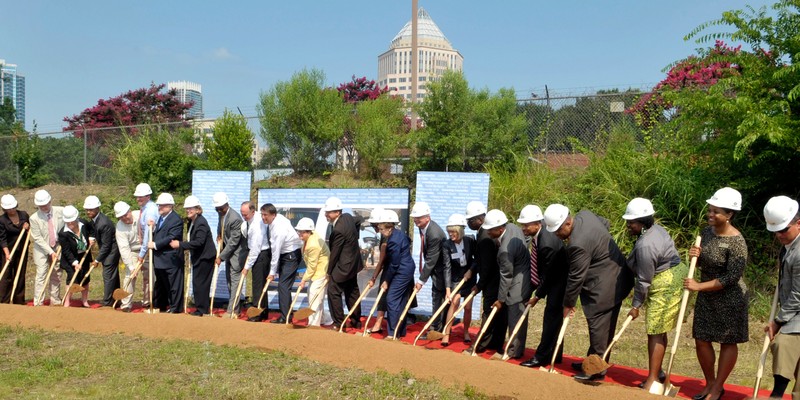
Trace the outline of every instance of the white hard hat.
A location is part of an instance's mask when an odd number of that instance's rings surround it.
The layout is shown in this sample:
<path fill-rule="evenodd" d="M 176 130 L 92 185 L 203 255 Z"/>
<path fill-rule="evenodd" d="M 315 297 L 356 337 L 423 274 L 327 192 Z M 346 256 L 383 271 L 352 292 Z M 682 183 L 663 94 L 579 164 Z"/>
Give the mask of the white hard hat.
<path fill-rule="evenodd" d="M 220 207 L 228 203 L 229 203 L 229 199 L 227 195 L 223 192 L 218 192 L 213 195 L 212 202 L 212 206 L 215 207 Z"/>
<path fill-rule="evenodd" d="M 84 202 L 83 207 L 84 210 L 91 209 L 95 209 L 100 207 L 101 203 L 98 197 L 93 195 L 89 195 L 91 196 L 87 196 Z"/>
<path fill-rule="evenodd" d="M 295 229 L 299 231 L 314 231 L 315 227 L 314 221 L 311 218 L 305 217 L 301 219 L 300 219 L 297 224 L 296 223 Z"/>
<path fill-rule="evenodd" d="M 539 206 L 535 205 L 526 205 L 521 211 L 519 216 L 517 220 L 518 223 L 528 223 L 540 221 L 544 219 L 542 212 Z"/>
<path fill-rule="evenodd" d="M 52 198 L 49 193 L 45 190 L 41 189 L 36 192 L 34 196 L 34 204 L 37 206 L 43 206 L 51 202 Z"/>
<path fill-rule="evenodd" d="M 185 208 L 200 207 L 201 205 L 198 197 L 194 196 L 195 195 L 190 195 L 185 198 L 184 205 L 183 207 Z M 161 200 L 161 196 L 159 196 L 159 201 Z M 158 202 L 157 204 L 163 204 L 159 202 Z"/>
<path fill-rule="evenodd" d="M 509 221 L 503 211 L 496 209 L 492 209 L 486 213 L 486 216 L 484 222 L 481 227 L 484 229 L 490 229 L 504 225 Z"/>
<path fill-rule="evenodd" d="M 461 214 L 453 214 L 449 216 L 446 227 L 447 226 L 467 226 L 466 218 Z"/>
<path fill-rule="evenodd" d="M 152 190 L 148 183 L 141 183 L 137 185 L 135 189 L 134 196 L 137 197 L 147 196 L 152 194 Z"/>
<path fill-rule="evenodd" d="M 120 218 L 123 216 L 130 210 L 130 206 L 126 202 L 120 201 L 116 203 L 115 202 L 114 209 L 115 216 L 116 218 Z"/>
<path fill-rule="evenodd" d="M 381 207 L 376 207 L 370 212 L 370 216 L 367 222 L 372 224 L 377 223 L 384 222 L 385 216 L 385 209 Z"/>
<path fill-rule="evenodd" d="M 486 214 L 487 210 L 485 205 L 479 201 L 470 201 L 466 207 L 465 218 L 469 219 L 482 214 Z"/>
<path fill-rule="evenodd" d="M 393 210 L 385 210 L 384 213 L 383 222 L 391 223 L 400 224 L 399 217 L 397 213 Z"/>
<path fill-rule="evenodd" d="M 69 205 L 63 208 L 63 221 L 66 222 L 72 222 L 77 220 L 78 219 L 79 213 L 77 209 L 73 206 Z"/>
<path fill-rule="evenodd" d="M 329 197 L 325 202 L 323 209 L 324 212 L 342 210 L 343 208 L 342 203 L 340 199 L 336 197 Z"/>
<path fill-rule="evenodd" d="M 772 197 L 766 204 L 763 211 L 768 231 L 773 232 L 781 231 L 789 225 L 798 212 L 798 202 L 786 196 L 778 196 L 776 197 Z"/>
<path fill-rule="evenodd" d="M 431 210 L 429 206 L 426 202 L 416 202 L 412 208 L 410 215 L 413 218 L 425 216 L 431 214 Z"/>
<path fill-rule="evenodd" d="M 158 205 L 173 205 L 175 204 L 174 199 L 172 195 L 168 193 L 161 193 L 158 197 L 156 201 L 157 206 Z"/>
<path fill-rule="evenodd" d="M 569 215 L 569 209 L 565 206 L 561 204 L 550 204 L 546 209 L 544 213 L 544 219 L 546 226 L 547 232 L 553 232 L 557 231 Z"/>
<path fill-rule="evenodd" d="M 742 198 L 740 192 L 729 187 L 724 187 L 724 188 L 717 190 L 711 198 L 707 200 L 707 203 L 714 206 L 731 210 L 739 211 L 741 210 Z"/>
<path fill-rule="evenodd" d="M 655 213 L 653 206 L 650 200 L 643 198 L 638 197 L 631 200 L 627 205 L 625 213 L 622 218 L 626 220 L 632 220 L 644 217 L 651 216 Z"/>
<path fill-rule="evenodd" d="M 7 195 L 3 195 L 0 199 L 0 207 L 1 207 L 6 210 L 16 208 L 18 204 L 18 203 L 14 196 L 10 194 L 5 194 Z"/>

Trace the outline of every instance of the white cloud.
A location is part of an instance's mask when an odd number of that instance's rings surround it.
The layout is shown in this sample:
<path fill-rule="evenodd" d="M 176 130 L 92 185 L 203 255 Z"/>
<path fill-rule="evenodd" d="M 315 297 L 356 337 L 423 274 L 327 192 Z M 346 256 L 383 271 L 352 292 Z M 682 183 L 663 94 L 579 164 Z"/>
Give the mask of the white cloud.
<path fill-rule="evenodd" d="M 223 47 L 218 47 L 220 48 L 213 49 L 210 54 L 211 58 L 218 60 L 227 60 L 236 59 L 237 57 L 230 52 L 227 48 Z"/>

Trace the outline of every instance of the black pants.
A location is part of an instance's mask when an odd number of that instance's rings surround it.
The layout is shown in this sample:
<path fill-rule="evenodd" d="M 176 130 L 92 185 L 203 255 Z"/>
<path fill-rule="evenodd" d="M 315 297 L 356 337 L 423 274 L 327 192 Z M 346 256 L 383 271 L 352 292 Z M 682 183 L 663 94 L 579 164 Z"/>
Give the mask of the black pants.
<path fill-rule="evenodd" d="M 345 316 L 342 300 L 343 295 L 348 308 L 352 310 L 354 305 L 360 295 L 358 284 L 357 277 L 351 279 L 343 282 L 329 281 L 327 289 L 329 308 L 335 327 L 341 326 Z M 361 308 L 360 303 L 353 312 L 351 322 L 351 326 L 360 326 Z"/>
<path fill-rule="evenodd" d="M 154 273 L 156 281 L 154 286 L 155 306 L 163 312 L 168 311 L 172 313 L 183 313 L 184 277 L 184 269 L 182 266 L 168 269 L 163 269 L 155 268 Z"/>
<path fill-rule="evenodd" d="M 120 288 L 119 267 L 119 258 L 110 260 L 109 264 L 103 264 L 102 271 L 104 286 L 104 294 L 102 304 L 104 306 L 110 306 L 114 304 L 113 293 L 115 290 Z"/>
<path fill-rule="evenodd" d="M 11 293 L 13 288 L 13 281 L 17 274 L 17 268 L 19 266 L 22 243 L 18 249 L 12 257 L 5 274 L 0 281 L 0 303 L 6 304 L 10 302 Z M 12 303 L 21 305 L 25 304 L 25 281 L 28 259 L 27 254 L 23 259 L 16 288 L 14 291 L 14 298 Z M 3 264 L 0 264 L 0 270 L 6 261 L 0 252 L 0 258 Z M 12 238 L 10 236 L 9 241 L 16 241 L 16 237 Z"/>
<path fill-rule="evenodd" d="M 616 305 L 612 308 L 603 312 L 592 312 L 585 307 L 584 308 L 588 325 L 590 345 L 586 355 L 596 354 L 602 356 L 615 335 L 617 321 L 621 306 L 621 303 Z M 608 358 L 611 357 L 609 352 Z"/>
<path fill-rule="evenodd" d="M 271 261 L 271 248 L 260 252 L 251 270 L 252 290 L 253 302 L 257 302 L 260 297 L 263 290 L 269 270 Z M 236 288 L 231 288 L 230 301 L 233 301 L 235 297 L 235 292 Z M 255 307 L 261 308 L 262 305 L 258 304 L 254 304 Z M 266 301 L 263 307 L 267 308 Z"/>
<path fill-rule="evenodd" d="M 499 310 L 495 315 L 491 324 L 484 334 L 479 343 L 476 343 L 476 349 L 479 353 L 485 350 L 494 350 L 500 352 L 504 350 L 503 342 L 504 344 L 507 329 L 508 319 L 507 312 L 503 312 L 503 310 Z M 485 325 L 488 317 L 492 310 L 492 304 L 498 299 L 493 296 L 491 297 L 483 297 L 482 306 L 482 318 L 481 329 Z"/>
<path fill-rule="evenodd" d="M 302 250 L 298 249 L 292 252 L 281 254 L 278 261 L 278 272 L 279 280 L 278 285 L 279 307 L 282 318 L 287 319 L 292 310 L 289 310 L 292 300 L 292 296 L 291 289 L 296 278 Z"/>
<path fill-rule="evenodd" d="M 563 323 L 563 307 L 564 289 L 562 286 L 560 290 L 552 291 L 546 297 L 546 303 L 543 315 L 542 333 L 541 338 L 536 350 L 535 356 L 538 360 L 548 363 L 552 360 L 553 352 L 556 351 L 556 362 L 560 362 L 562 357 L 564 344 L 562 339 L 562 345 L 555 350 L 558 334 Z"/>
<path fill-rule="evenodd" d="M 528 322 L 526 318 L 515 337 L 509 337 L 510 344 L 508 350 L 508 356 L 512 358 L 521 358 L 525 350 L 527 333 Z M 509 336 L 520 319 L 526 316 L 524 313 L 527 302 L 520 302 L 513 304 L 506 304 L 502 309 L 498 311 L 498 314 L 505 312 L 507 315 L 507 328 Z"/>
<path fill-rule="evenodd" d="M 206 260 L 201 260 L 192 266 L 192 286 L 195 305 L 198 311 L 204 314 L 209 314 L 211 284 L 213 275 L 214 265 L 214 259 L 208 259 Z"/>
<path fill-rule="evenodd" d="M 443 275 L 442 277 L 432 273 L 431 278 L 432 288 L 431 286 L 432 306 L 432 313 L 435 313 L 441 306 L 445 299 L 446 289 Z M 447 320 L 447 312 L 443 311 L 431 325 L 430 329 L 433 331 L 441 332 Z"/>

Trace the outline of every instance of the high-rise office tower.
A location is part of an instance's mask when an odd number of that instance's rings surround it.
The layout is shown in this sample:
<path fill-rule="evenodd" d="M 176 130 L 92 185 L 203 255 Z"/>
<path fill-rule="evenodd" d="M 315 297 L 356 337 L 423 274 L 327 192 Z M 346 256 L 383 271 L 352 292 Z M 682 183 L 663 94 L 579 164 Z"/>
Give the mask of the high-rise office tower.
<path fill-rule="evenodd" d="M 202 119 L 204 115 L 203 110 L 202 88 L 200 84 L 186 81 L 178 81 L 176 82 L 168 82 L 167 86 L 169 90 L 176 90 L 179 100 L 183 102 L 193 102 L 193 106 L 186 112 L 185 119 Z"/>
<path fill-rule="evenodd" d="M 22 123 L 23 129 L 25 125 L 25 77 L 17 72 L 17 64 L 10 64 L 0 58 L 0 100 L 10 98 L 16 111 L 16 120 Z"/>

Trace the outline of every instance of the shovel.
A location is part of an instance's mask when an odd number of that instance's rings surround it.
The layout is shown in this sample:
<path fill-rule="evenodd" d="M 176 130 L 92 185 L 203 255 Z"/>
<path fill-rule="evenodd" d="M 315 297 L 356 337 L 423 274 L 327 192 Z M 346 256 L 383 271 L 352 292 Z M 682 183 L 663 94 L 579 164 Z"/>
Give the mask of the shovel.
<path fill-rule="evenodd" d="M 491 323 L 499 308 L 494 306 L 493 306 L 491 311 L 485 322 L 482 327 L 476 339 L 472 348 L 471 356 L 477 356 L 476 351 L 482 337 L 488 329 Z"/>
<path fill-rule="evenodd" d="M 556 374 L 558 373 L 555 369 L 555 361 L 558 355 L 559 348 L 562 344 L 568 324 L 569 324 L 570 318 L 569 316 L 564 317 L 562 325 L 558 335 L 556 345 L 554 349 L 553 354 L 549 368 L 539 367 L 540 371 L 545 371 L 552 374 Z"/>
<path fill-rule="evenodd" d="M 154 273 L 153 254 L 153 249 L 148 246 L 148 250 L 149 282 L 150 287 L 149 294 L 149 314 L 154 314 L 160 312 L 159 308 L 154 310 L 153 294 L 155 285 Z M 149 243 L 153 243 L 153 226 L 148 224 L 149 234 Z"/>
<path fill-rule="evenodd" d="M 80 285 L 74 284 L 76 278 L 78 273 L 77 269 L 73 275 L 72 279 L 70 283 L 67 287 L 67 291 L 66 296 L 69 297 L 71 293 L 75 293 L 83 291 L 83 283 L 86 279 L 86 278 L 91 272 L 95 264 L 93 263 L 89 270 L 82 280 Z M 92 248 L 95 242 L 91 242 L 89 246 L 81 259 L 80 258 L 79 265 L 83 267 L 83 263 L 87 255 L 90 254 Z"/>
<path fill-rule="evenodd" d="M 458 309 L 454 312 L 452 317 L 447 321 L 442 331 L 447 331 L 448 327 L 450 327 L 452 323 L 455 319 L 458 314 L 465 309 L 467 305 L 473 298 L 477 293 L 473 291 L 464 299 Z M 470 328 L 465 325 L 464 330 L 466 331 Z"/>
<path fill-rule="evenodd" d="M 520 318 L 516 324 L 506 345 L 504 349 L 504 354 L 501 359 L 502 361 L 506 361 L 511 358 L 508 355 L 508 351 L 513 339 L 517 334 L 521 328 L 525 320 L 527 319 L 531 305 L 527 304 Z"/>
<path fill-rule="evenodd" d="M 211 292 L 209 310 L 209 315 L 213 314 L 213 308 L 216 291 L 217 281 L 218 283 L 218 278 L 219 264 L 215 263 L 213 271 L 211 286 Z M 218 259 L 221 251 L 222 244 L 222 240 L 220 240 L 217 247 L 216 252 L 216 256 L 215 260 Z M 221 237 L 224 237 L 224 223 L 222 227 L 222 232 Z"/>
<path fill-rule="evenodd" d="M 756 381 L 754 386 L 753 399 L 757 399 L 758 392 L 763 375 L 767 355 L 770 343 L 769 333 L 766 333 L 761 353 L 756 377 Z M 773 321 L 777 310 L 777 304 L 779 299 L 778 284 L 776 287 L 772 303 L 769 321 Z M 779 264 L 778 268 L 780 268 Z"/>
<path fill-rule="evenodd" d="M 20 259 L 15 276 L 10 299 L 10 304 L 13 303 L 14 296 L 21 272 L 22 268 L 21 268 L 23 263 L 27 257 L 27 252 L 28 246 L 30 242 L 30 231 L 28 230 L 26 239 L 22 251 Z M 13 255 L 13 248 L 11 253 L 9 253 Z M 2 275 L 0 273 L 0 278 Z"/>
<path fill-rule="evenodd" d="M 344 327 L 346 323 L 352 315 L 362 301 L 369 292 L 373 289 L 374 285 L 370 286 L 363 291 L 354 304 L 350 309 L 348 313 L 344 319 L 339 329 L 339 332 L 342 332 Z M 360 315 L 356 317 L 360 320 Z"/>
<path fill-rule="evenodd" d="M 51 275 L 56 263 L 59 261 L 61 253 L 61 248 L 59 244 L 55 257 L 52 261 L 45 279 L 45 286 L 43 289 L 39 299 L 39 304 L 42 304 L 44 300 L 45 294 L 47 291 L 47 287 L 49 284 Z"/>
<path fill-rule="evenodd" d="M 666 373 L 666 378 L 663 384 L 657 381 L 652 384 L 649 393 L 672 397 L 676 396 L 680 388 L 675 386 L 670 383 L 671 370 L 673 365 L 674 357 L 678 347 L 678 343 L 690 292 L 688 289 L 684 289 L 681 302 L 681 306 L 676 326 L 675 338 L 670 351 L 670 356 Z M 697 257 L 693 257 L 690 262 L 690 265 L 687 277 L 693 278 L 695 271 L 697 261 Z M 698 236 L 694 244 L 695 247 L 700 247 L 702 237 Z"/>
<path fill-rule="evenodd" d="M 264 310 L 260 307 L 265 296 L 269 285 L 273 280 L 269 277 L 268 277 L 263 288 L 258 302 L 256 306 L 248 308 L 246 314 L 248 318 L 252 318 L 257 316 L 261 314 Z M 234 303 L 232 310 L 232 312 L 236 309 L 236 304 Z M 243 279 L 243 277 L 240 277 L 240 286 Z"/>
<path fill-rule="evenodd" d="M 394 341 L 398 339 L 396 336 L 398 331 L 401 324 L 404 320 L 411 305 L 419 290 L 415 286 L 414 290 L 410 296 L 404 309 L 393 332 L 394 332 L 390 339 Z"/>
<path fill-rule="evenodd" d="M 316 301 L 322 293 L 326 292 L 327 280 L 311 299 L 308 307 L 302 308 L 297 311 L 293 313 L 293 319 L 297 321 L 301 321 L 306 319 L 316 312 L 310 308 Z"/>
<path fill-rule="evenodd" d="M 124 290 L 127 289 L 129 285 L 131 280 L 135 278 L 142 267 L 144 263 L 137 263 L 136 267 L 135 267 L 130 276 L 126 278 L 123 285 L 124 289 L 120 288 L 113 290 L 112 297 L 115 301 L 113 305 L 112 304 L 112 309 L 116 309 L 116 303 L 131 295 L 132 294 Z"/>
<path fill-rule="evenodd" d="M 609 345 L 601 358 L 596 354 L 589 355 L 583 362 L 583 368 L 585 375 L 589 376 L 597 374 L 608 369 L 610 366 L 606 361 L 606 359 L 611 350 L 633 319 L 633 317 L 629 315 L 624 322 L 622 326 Z"/>
<path fill-rule="evenodd" d="M 3 267 L 0 271 L 0 281 L 4 277 L 5 273 L 11 262 L 21 240 L 23 236 L 22 232 L 20 232 L 20 234 L 17 239 L 10 253 L 10 254 Z M 27 245 L 27 238 L 26 240 L 26 247 Z"/>
<path fill-rule="evenodd" d="M 291 325 L 292 321 L 294 306 L 299 297 L 299 295 L 302 289 L 302 287 L 298 285 L 294 298 L 291 303 L 289 308 L 288 313 L 285 324 L 291 328 L 290 323 Z"/>
<path fill-rule="evenodd" d="M 413 343 L 414 347 L 420 338 L 433 323 L 437 318 L 447 307 L 451 303 L 450 296 L 443 303 L 436 311 L 427 322 L 416 337 Z M 428 336 L 428 340 L 432 341 L 442 339 L 443 335 L 439 332 L 430 332 Z M 456 287 L 450 293 L 457 293 L 466 281 L 465 279 L 462 279 Z M 443 329 L 443 332 L 447 331 Z"/>
<path fill-rule="evenodd" d="M 385 290 L 381 287 L 373 305 L 368 315 L 364 324 L 365 329 L 361 337 L 368 337 L 367 331 L 369 330 L 369 324 L 371 316 L 374 314 L 385 292 Z"/>
<path fill-rule="evenodd" d="M 236 292 L 234 298 L 233 306 L 230 319 L 236 319 L 237 315 L 237 313 L 235 313 L 235 309 L 240 297 L 243 283 L 245 279 L 240 279 L 239 283 L 238 283 Z M 267 283 L 267 285 L 269 281 L 268 279 Z"/>

